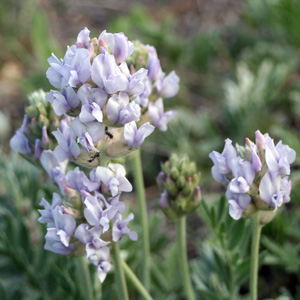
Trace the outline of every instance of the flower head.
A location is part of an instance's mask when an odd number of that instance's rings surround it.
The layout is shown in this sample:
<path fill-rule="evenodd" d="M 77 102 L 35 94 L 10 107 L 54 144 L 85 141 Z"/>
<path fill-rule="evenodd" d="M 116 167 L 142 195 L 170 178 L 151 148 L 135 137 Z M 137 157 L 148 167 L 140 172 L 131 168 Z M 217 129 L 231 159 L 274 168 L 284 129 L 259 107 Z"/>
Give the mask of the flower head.
<path fill-rule="evenodd" d="M 251 214 L 257 210 L 264 210 L 266 213 L 275 211 L 285 203 L 290 202 L 291 182 L 287 179 L 290 174 L 290 164 L 294 162 L 296 156 L 295 151 L 288 146 L 283 144 L 280 140 L 275 147 L 274 141 L 268 134 L 262 135 L 260 131 L 256 131 L 256 145 L 247 138 L 245 147 L 239 146 L 239 153 L 232 144 L 231 140 L 227 139 L 222 155 L 214 150 L 209 156 L 214 163 L 212 170 L 212 174 L 215 180 L 227 186 L 226 196 L 229 203 L 229 212 L 233 219 L 239 219 L 243 216 L 249 216 L 248 209 L 251 203 Z"/>

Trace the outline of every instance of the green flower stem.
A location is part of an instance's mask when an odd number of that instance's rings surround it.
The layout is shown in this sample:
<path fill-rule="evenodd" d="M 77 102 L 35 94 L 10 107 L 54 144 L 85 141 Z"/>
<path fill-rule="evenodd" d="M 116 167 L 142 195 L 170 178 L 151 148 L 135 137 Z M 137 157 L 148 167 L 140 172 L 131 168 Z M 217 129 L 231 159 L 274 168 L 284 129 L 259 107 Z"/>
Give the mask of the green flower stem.
<path fill-rule="evenodd" d="M 250 277 L 250 295 L 251 295 L 250 299 L 253 300 L 257 300 L 257 288 L 258 276 L 259 254 L 259 247 L 261 231 L 263 225 L 260 224 L 260 212 L 258 211 L 252 218 L 252 235 L 251 256 Z"/>
<path fill-rule="evenodd" d="M 122 266 L 122 261 L 120 255 L 120 251 L 118 243 L 113 243 L 113 247 L 112 248 L 113 252 L 113 256 L 115 272 L 115 278 L 117 283 L 117 287 L 119 296 L 119 300 L 129 300 L 128 292 L 125 278 L 124 273 Z"/>
<path fill-rule="evenodd" d="M 94 300 L 93 287 L 92 288 L 91 278 L 88 267 L 88 262 L 85 256 L 83 256 L 77 259 L 77 265 L 78 277 L 80 278 L 81 286 L 81 291 L 86 300 Z"/>
<path fill-rule="evenodd" d="M 187 300 L 196 300 L 193 290 L 189 273 L 188 260 L 187 256 L 186 241 L 186 218 L 187 217 L 183 216 L 176 221 L 177 243 L 178 259 L 180 268 L 181 276 L 183 283 Z"/>
<path fill-rule="evenodd" d="M 122 266 L 126 276 L 128 276 L 127 277 L 135 287 L 142 297 L 146 300 L 153 300 L 153 299 L 145 288 L 137 277 L 126 263 L 123 259 L 122 261 Z"/>
<path fill-rule="evenodd" d="M 139 213 L 141 222 L 142 230 L 143 257 L 143 272 L 142 281 L 146 289 L 149 290 L 150 288 L 150 252 L 149 233 L 148 220 L 146 202 L 146 195 L 145 191 L 143 174 L 142 169 L 141 154 L 139 148 L 134 154 L 132 159 L 133 165 L 133 169 L 135 184 L 139 208 Z"/>

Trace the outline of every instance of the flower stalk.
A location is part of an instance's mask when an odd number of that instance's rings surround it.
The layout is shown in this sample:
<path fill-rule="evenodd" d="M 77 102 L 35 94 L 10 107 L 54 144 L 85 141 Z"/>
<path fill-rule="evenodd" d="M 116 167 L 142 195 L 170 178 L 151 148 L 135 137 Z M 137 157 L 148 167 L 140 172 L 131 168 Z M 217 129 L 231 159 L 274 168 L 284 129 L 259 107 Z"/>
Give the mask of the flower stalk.
<path fill-rule="evenodd" d="M 145 300 L 153 300 L 153 298 L 151 296 L 140 281 L 130 268 L 123 259 L 122 261 L 121 261 L 124 272 L 126 276 L 131 282 L 135 287 L 136 289 Z"/>
<path fill-rule="evenodd" d="M 139 148 L 134 155 L 132 160 L 133 164 L 133 171 L 137 196 L 138 203 L 142 229 L 143 258 L 143 272 L 142 281 L 146 289 L 149 290 L 150 286 L 150 249 L 149 234 L 148 219 L 146 201 L 146 196 L 144 184 L 144 179 L 142 169 L 141 154 Z"/>
<path fill-rule="evenodd" d="M 181 276 L 187 300 L 194 300 L 196 299 L 194 294 L 190 277 L 189 272 L 187 253 L 186 242 L 186 218 L 187 217 L 183 216 L 176 221 L 177 243 L 178 258 L 180 266 Z"/>
<path fill-rule="evenodd" d="M 84 296 L 87 300 L 95 300 L 94 296 L 93 291 L 92 285 L 91 278 L 88 267 L 88 262 L 86 259 L 86 257 L 82 256 L 77 261 L 77 267 L 78 273 L 81 279 L 81 289 Z"/>
<path fill-rule="evenodd" d="M 250 299 L 253 300 L 257 300 L 257 289 L 258 277 L 259 255 L 259 248 L 261 232 L 263 226 L 260 222 L 260 212 L 258 211 L 252 218 L 252 235 L 251 256 L 250 277 Z"/>
<path fill-rule="evenodd" d="M 125 278 L 124 273 L 122 266 L 122 261 L 120 255 L 120 251 L 118 243 L 114 243 L 113 246 L 113 256 L 115 272 L 115 276 L 119 298 L 121 300 L 129 300 L 128 292 Z"/>

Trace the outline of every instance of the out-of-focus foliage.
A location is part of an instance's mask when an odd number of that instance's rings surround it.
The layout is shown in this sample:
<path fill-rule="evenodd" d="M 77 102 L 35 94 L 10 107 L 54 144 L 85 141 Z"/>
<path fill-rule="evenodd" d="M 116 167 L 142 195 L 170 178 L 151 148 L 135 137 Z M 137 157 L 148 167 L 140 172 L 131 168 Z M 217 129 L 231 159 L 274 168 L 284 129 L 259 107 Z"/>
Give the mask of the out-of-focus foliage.
<path fill-rule="evenodd" d="M 242 6 L 234 22 L 213 24 L 208 31 L 182 23 L 182 10 L 177 14 L 165 7 L 163 13 L 151 6 L 134 6 L 110 20 L 105 28 L 97 28 L 97 32 L 106 29 L 113 32 L 123 31 L 132 40 L 139 39 L 156 47 L 164 69 L 168 70 L 175 69 L 181 78 L 181 89 L 177 98 L 166 101 L 166 106 L 178 109 L 177 117 L 171 122 L 167 133 L 158 133 L 149 139 L 144 148 L 144 171 L 147 185 L 154 185 L 160 162 L 172 152 L 188 154 L 197 163 L 202 175 L 201 186 L 205 198 L 198 212 L 188 220 L 192 281 L 199 299 L 248 299 L 249 250 L 250 228 L 249 220 L 234 221 L 229 216 L 225 199 L 215 195 L 222 189 L 211 182 L 210 169 L 212 164 L 207 155 L 213 150 L 221 151 L 224 139 L 228 137 L 235 142 L 243 143 L 243 138 L 247 136 L 252 140 L 256 129 L 269 133 L 296 150 L 297 158 L 292 174 L 293 188 L 291 201 L 262 232 L 259 298 L 283 300 L 300 299 L 299 233 L 300 219 L 300 120 L 300 16 L 300 1 L 296 0 L 236 0 Z M 83 290 L 77 275 L 78 267 L 76 259 L 67 259 L 43 250 L 45 228 L 37 222 L 38 215 L 36 210 L 43 194 L 50 198 L 51 187 L 44 187 L 46 179 L 26 162 L 2 155 L 0 162 L 1 195 L 0 210 L 0 299 L 84 299 Z M 45 73 L 47 66 L 46 58 L 53 52 L 60 53 L 58 43 L 52 34 L 54 25 L 49 14 L 60 7 L 65 9 L 67 5 L 55 0 L 56 5 L 42 6 L 43 2 L 35 0 L 17 1 L 4 0 L 0 4 L 0 57 L 1 79 L 4 75 L 2 68 L 11 61 L 20 66 L 21 72 L 18 88 L 25 94 L 41 88 L 50 89 Z M 152 292 L 154 299 L 182 300 L 174 240 L 175 236 L 173 225 L 168 223 L 162 214 L 155 211 L 158 201 L 156 196 L 149 196 L 152 263 Z M 134 243 L 125 238 L 121 244 L 122 254 L 137 275 L 141 272 L 142 259 L 140 251 L 141 241 Z M 109 274 L 102 288 L 103 299 L 114 299 L 115 294 L 113 274 Z M 129 283 L 130 294 L 134 300 L 138 294 Z M 93 31 L 97 24 L 86 24 Z M 134 224 L 139 224 L 137 213 Z M 138 225 L 133 229 L 140 233 Z M 79 26 L 74 32 L 83 29 Z M 188 18 L 193 16 L 187 11 Z M 204 221 L 207 231 L 200 220 Z M 95 287 L 100 288 L 96 280 Z"/>

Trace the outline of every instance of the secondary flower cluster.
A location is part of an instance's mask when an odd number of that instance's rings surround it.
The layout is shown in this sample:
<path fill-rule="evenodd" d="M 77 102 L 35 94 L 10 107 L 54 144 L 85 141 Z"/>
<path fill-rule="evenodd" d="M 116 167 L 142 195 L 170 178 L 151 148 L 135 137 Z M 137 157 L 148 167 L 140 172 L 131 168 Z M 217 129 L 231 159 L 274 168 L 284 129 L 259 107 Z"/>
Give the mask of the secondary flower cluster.
<path fill-rule="evenodd" d="M 81 255 L 85 252 L 89 261 L 97 267 L 99 279 L 103 282 L 107 273 L 111 267 L 109 260 L 109 249 L 108 245 L 112 242 L 118 242 L 123 235 L 127 235 L 131 240 L 137 240 L 137 233 L 129 231 L 128 224 L 133 218 L 133 214 L 130 214 L 124 221 L 122 215 L 126 208 L 124 203 L 120 202 L 119 198 L 122 192 L 128 192 L 132 190 L 132 186 L 125 177 L 125 170 L 123 166 L 119 164 L 109 164 L 107 168 L 103 167 L 98 167 L 91 171 L 89 178 L 78 168 L 65 174 L 61 172 L 56 180 L 59 184 L 60 190 L 63 197 L 56 193 L 53 194 L 53 198 L 51 204 L 43 198 L 40 204 L 45 208 L 39 211 L 41 215 L 39 219 L 39 223 L 47 223 L 47 229 L 45 249 L 63 255 Z"/>
<path fill-rule="evenodd" d="M 291 183 L 289 180 L 290 170 L 290 166 L 294 161 L 296 157 L 295 151 L 288 146 L 283 144 L 280 140 L 275 147 L 273 139 L 267 134 L 263 135 L 258 129 L 255 134 L 257 139 L 255 144 L 247 138 L 245 147 L 238 146 L 236 149 L 229 138 L 225 142 L 225 147 L 222 153 L 214 151 L 208 155 L 214 163 L 212 170 L 212 174 L 215 180 L 220 183 L 227 186 L 226 196 L 229 203 L 229 212 L 232 218 L 236 219 L 240 219 L 243 215 L 246 216 L 257 210 L 272 210 L 276 211 L 278 207 L 290 201 Z"/>
<path fill-rule="evenodd" d="M 187 156 L 178 156 L 173 154 L 170 159 L 162 165 L 162 169 L 157 178 L 157 182 L 159 187 L 163 192 L 160 199 L 160 206 L 165 215 L 171 219 L 175 220 L 194 211 L 199 206 L 201 199 L 201 193 L 199 185 L 199 176 L 196 169 L 196 164 L 190 161 Z"/>
<path fill-rule="evenodd" d="M 146 137 L 152 133 L 155 127 L 163 131 L 167 129 L 167 123 L 171 120 L 175 113 L 174 111 L 164 112 L 163 97 L 173 97 L 179 90 L 179 79 L 173 70 L 167 77 L 162 70 L 154 47 L 130 42 L 123 33 L 114 34 L 103 31 L 98 38 L 90 38 L 88 29 L 84 28 L 78 35 L 76 44 L 68 47 L 64 57 L 61 61 L 53 54 L 48 60 L 50 67 L 47 72 L 47 76 L 51 84 L 60 91 L 52 90 L 46 96 L 48 101 L 52 103 L 55 112 L 58 116 L 67 115 L 72 118 L 65 133 L 58 129 L 55 134 L 58 144 L 54 154 L 60 162 L 67 158 L 75 160 L 83 151 L 100 156 L 117 157 L 125 154 L 141 145 Z M 79 159 L 82 164 L 88 164 L 88 159 Z"/>
<path fill-rule="evenodd" d="M 45 99 L 45 93 L 41 90 L 40 90 L 33 93 L 28 97 L 29 103 L 25 110 L 25 114 L 22 127 L 16 131 L 16 133 L 10 141 L 10 145 L 13 150 L 25 156 L 32 161 L 39 161 L 42 151 L 53 148 L 56 143 L 55 139 L 51 133 L 60 126 L 60 121 L 67 118 L 65 117 L 57 117 L 54 112 L 50 103 Z"/>

